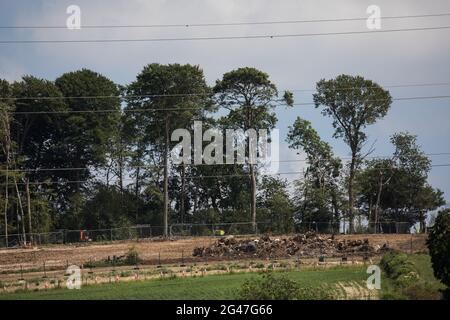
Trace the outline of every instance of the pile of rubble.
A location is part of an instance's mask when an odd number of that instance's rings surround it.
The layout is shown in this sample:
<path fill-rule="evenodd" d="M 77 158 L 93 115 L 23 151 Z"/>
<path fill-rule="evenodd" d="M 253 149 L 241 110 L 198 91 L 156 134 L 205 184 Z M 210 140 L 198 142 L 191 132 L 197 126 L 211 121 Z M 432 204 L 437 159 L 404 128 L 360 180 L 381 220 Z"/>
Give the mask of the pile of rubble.
<path fill-rule="evenodd" d="M 370 256 L 388 248 L 384 247 L 375 247 L 369 244 L 369 239 L 355 240 L 337 240 L 332 236 L 322 236 L 312 232 L 308 232 L 290 237 L 283 237 L 271 239 L 268 235 L 264 235 L 257 239 L 246 240 L 238 239 L 232 236 L 223 237 L 219 239 L 213 244 L 207 247 L 198 247 L 193 250 L 193 256 L 200 257 L 231 257 L 235 258 L 239 257 L 252 256 L 259 258 L 286 258 L 291 256 L 308 257 L 316 257 L 320 256 L 337 257 L 356 255 L 365 255 Z"/>

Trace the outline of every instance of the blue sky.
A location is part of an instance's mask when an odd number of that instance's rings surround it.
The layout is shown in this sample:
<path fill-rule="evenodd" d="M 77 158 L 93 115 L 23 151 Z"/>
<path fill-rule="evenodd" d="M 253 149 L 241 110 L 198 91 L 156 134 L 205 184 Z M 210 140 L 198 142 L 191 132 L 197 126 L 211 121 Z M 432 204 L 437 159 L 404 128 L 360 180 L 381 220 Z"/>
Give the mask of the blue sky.
<path fill-rule="evenodd" d="M 52 80 L 65 72 L 86 67 L 101 73 L 120 84 L 130 83 L 145 64 L 154 62 L 163 63 L 185 63 L 198 64 L 203 68 L 208 82 L 212 84 L 224 73 L 238 67 L 251 66 L 267 72 L 280 89 L 312 89 L 320 78 L 331 78 L 343 73 L 363 76 L 385 86 L 403 84 L 450 82 L 450 30 L 445 30 L 394 33 L 275 39 L 182 42 L 83 44 L 0 44 L 0 78 L 17 81 L 25 73 Z M 380 5 L 382 16 L 415 15 L 441 13 L 450 13 L 450 2 L 446 0 L 370 0 L 309 0 L 305 1 L 243 0 L 112 0 L 108 1 L 2 0 L 0 4 L 0 25 L 65 25 L 67 5 L 75 4 L 80 6 L 82 14 L 82 25 L 123 24 L 165 24 L 320 19 L 333 18 L 366 17 L 366 7 L 372 4 Z M 364 20 L 351 22 L 202 28 L 161 29 L 43 30 L 26 29 L 22 30 L 0 29 L 0 39 L 6 40 L 130 38 L 143 38 L 268 34 L 350 31 L 366 31 Z M 395 101 L 386 118 L 367 128 L 370 145 L 375 142 L 375 155 L 389 155 L 393 150 L 388 138 L 395 132 L 406 131 L 418 135 L 418 141 L 426 153 L 450 152 L 450 99 L 436 100 Z M 287 110 L 278 108 L 279 127 L 283 141 L 288 128 L 298 115 L 310 121 L 322 137 L 331 144 L 338 155 L 348 157 L 348 148 L 343 142 L 332 138 L 331 120 L 312 107 L 298 107 Z M 424 27 L 450 25 L 450 17 L 382 20 L 382 28 L 388 29 Z M 391 93 L 394 97 L 450 95 L 450 85 L 429 87 L 391 88 Z M 450 201 L 450 167 L 434 167 L 429 177 L 430 184 L 444 191 Z M 299 157 L 283 143 L 281 159 L 294 159 Z M 295 94 L 296 102 L 310 102 L 312 92 L 301 92 Z M 282 164 L 281 171 L 300 171 L 299 163 Z M 434 156 L 433 164 L 450 164 L 450 156 Z"/>

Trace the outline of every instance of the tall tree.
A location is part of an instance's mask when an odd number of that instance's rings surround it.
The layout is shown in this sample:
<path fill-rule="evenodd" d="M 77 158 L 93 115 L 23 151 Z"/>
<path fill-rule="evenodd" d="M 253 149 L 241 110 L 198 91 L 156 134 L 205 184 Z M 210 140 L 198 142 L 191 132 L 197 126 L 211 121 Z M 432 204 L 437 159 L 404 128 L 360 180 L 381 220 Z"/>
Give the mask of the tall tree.
<path fill-rule="evenodd" d="M 0 102 L 0 133 L 1 137 L 0 141 L 3 153 L 4 160 L 5 166 L 4 165 L 5 185 L 4 208 L 4 222 L 5 242 L 7 248 L 8 246 L 8 216 L 9 196 L 8 192 L 10 151 L 12 146 L 11 135 L 11 124 L 12 118 L 10 113 L 12 110 L 11 106 L 7 98 L 11 97 L 11 86 L 6 80 L 0 79 L 0 96 L 2 99 Z"/>
<path fill-rule="evenodd" d="M 388 186 L 395 173 L 395 164 L 394 159 L 375 159 L 367 161 L 366 167 L 357 174 L 356 181 L 358 189 L 358 201 L 360 209 L 361 210 L 366 212 L 369 223 L 369 228 L 376 232 L 381 231 L 380 224 L 380 212 L 382 204 L 382 197 L 383 193 Z"/>
<path fill-rule="evenodd" d="M 292 93 L 286 91 L 282 99 L 278 99 L 278 92 L 275 84 L 271 82 L 268 74 L 254 68 L 240 68 L 224 74 L 221 80 L 217 80 L 214 90 L 219 104 L 229 110 L 227 117 L 229 128 L 246 130 L 253 129 L 257 132 L 261 129 L 272 130 L 275 126 L 277 119 L 273 110 L 277 103 L 284 102 L 288 105 L 293 105 Z M 255 166 L 256 159 L 252 159 L 249 153 L 249 160 L 248 164 L 251 186 L 251 217 L 254 231 L 256 228 L 256 200 L 257 186 L 256 173 L 257 169 Z"/>
<path fill-rule="evenodd" d="M 447 208 L 438 212 L 436 219 L 427 240 L 427 245 L 430 253 L 432 265 L 435 277 L 438 279 L 447 287 L 444 291 L 444 299 L 450 299 L 450 209 Z"/>
<path fill-rule="evenodd" d="M 163 177 L 164 203 L 163 214 L 164 236 L 168 237 L 169 203 L 169 174 L 170 168 L 169 158 L 171 142 L 171 134 L 173 130 L 192 127 L 194 119 L 200 116 L 211 107 L 210 90 L 205 81 L 203 72 L 198 66 L 174 64 L 164 65 L 154 63 L 145 66 L 134 82 L 127 87 L 128 100 L 127 109 L 132 126 L 141 138 L 138 142 L 140 146 L 145 145 L 150 149 L 161 156 L 163 161 Z M 137 109 L 144 109 L 146 112 L 132 112 Z"/>
<path fill-rule="evenodd" d="M 93 168 L 103 167 L 106 163 L 108 152 L 108 147 L 115 136 L 120 119 L 120 107 L 119 88 L 115 83 L 103 75 L 87 69 L 66 73 L 56 79 L 55 83 L 64 97 L 65 102 L 70 112 L 64 118 L 64 127 L 63 136 L 59 137 L 58 150 L 57 154 L 58 158 L 53 160 L 64 162 L 66 166 L 82 169 L 64 173 L 66 178 L 79 182 L 65 186 L 65 197 L 69 199 L 67 210 L 71 212 L 67 223 L 74 227 L 79 223 L 80 205 L 82 201 L 79 194 L 82 190 L 85 181 L 92 177 Z"/>
<path fill-rule="evenodd" d="M 259 219 L 258 219 L 262 224 L 262 230 L 284 234 L 292 232 L 294 225 L 294 206 L 289 196 L 287 189 L 288 185 L 287 181 L 279 178 L 271 177 L 263 177 L 259 187 L 260 191 L 257 198 Z"/>
<path fill-rule="evenodd" d="M 354 232 L 354 181 L 357 169 L 360 162 L 363 157 L 361 152 L 367 137 L 364 131 L 366 126 L 374 123 L 386 115 L 391 105 L 392 99 L 389 93 L 376 83 L 359 76 L 340 75 L 334 79 L 328 80 L 321 79 L 317 84 L 316 88 L 317 92 L 313 96 L 316 108 L 323 106 L 322 115 L 332 117 L 335 130 L 333 137 L 338 138 L 343 138 L 346 144 L 350 147 L 351 155 L 351 160 L 349 165 L 348 188 L 348 215 L 350 223 L 350 232 Z"/>
<path fill-rule="evenodd" d="M 64 175 L 64 171 L 37 170 L 41 168 L 52 168 L 65 167 L 63 160 L 55 162 L 55 159 L 65 159 L 65 154 L 61 154 L 58 148 L 64 135 L 63 131 L 65 127 L 63 114 L 67 109 L 59 89 L 50 81 L 30 76 L 24 76 L 22 80 L 12 84 L 12 93 L 16 98 L 14 102 L 14 117 L 11 130 L 16 146 L 11 160 L 17 168 L 24 167 L 28 169 L 26 175 L 32 182 L 53 181 Z M 62 190 L 57 184 L 38 185 L 37 188 L 46 189 L 43 193 L 49 202 L 55 199 L 54 190 Z M 55 213 L 58 204 L 52 203 Z M 53 221 L 57 222 L 57 217 L 53 216 Z"/>
<path fill-rule="evenodd" d="M 445 203 L 442 191 L 432 188 L 427 182 L 428 173 L 431 168 L 431 162 L 417 143 L 417 137 L 405 132 L 394 134 L 391 138 L 391 143 L 396 147 L 392 157 L 385 159 L 375 159 L 367 162 L 365 168 L 358 175 L 357 182 L 359 197 L 358 201 L 362 211 L 366 211 L 370 222 L 376 226 L 375 231 L 382 230 L 386 233 L 389 229 L 397 231 L 399 224 L 392 224 L 388 221 L 403 222 L 403 231 L 407 231 L 413 225 L 419 222 L 421 231 L 425 232 L 427 213 L 436 209 Z"/>
<path fill-rule="evenodd" d="M 6 104 L 0 101 L 0 133 L 1 137 L 0 141 L 4 157 L 5 169 L 5 182 L 4 211 L 4 223 L 5 237 L 6 247 L 8 247 L 8 219 L 9 197 L 8 189 L 9 187 L 9 166 L 11 146 L 12 146 L 10 124 L 11 120 L 10 113 L 9 114 L 11 108 Z"/>
<path fill-rule="evenodd" d="M 334 231 L 338 231 L 340 220 L 340 212 L 342 199 L 340 187 L 341 170 L 342 166 L 340 159 L 334 156 L 331 146 L 326 142 L 321 139 L 316 130 L 312 127 L 310 122 L 299 117 L 289 129 L 287 140 L 290 148 L 300 151 L 301 150 L 305 152 L 308 160 L 308 166 L 304 174 L 302 181 L 297 181 L 296 185 L 297 187 L 295 199 L 297 200 L 298 219 L 302 222 L 308 222 L 315 221 L 326 222 L 328 224 L 317 226 L 323 230 L 327 227 L 330 221 Z"/>
<path fill-rule="evenodd" d="M 395 133 L 391 138 L 391 143 L 395 146 L 395 151 L 393 157 L 396 170 L 389 186 L 389 206 L 393 209 L 391 214 L 393 219 L 397 221 L 406 221 L 412 224 L 419 221 L 421 225 L 421 230 L 425 231 L 425 225 L 426 213 L 444 204 L 441 191 L 432 189 L 427 183 L 428 175 L 431 168 L 431 161 L 421 149 L 417 142 L 417 136 L 412 135 L 407 132 Z"/>

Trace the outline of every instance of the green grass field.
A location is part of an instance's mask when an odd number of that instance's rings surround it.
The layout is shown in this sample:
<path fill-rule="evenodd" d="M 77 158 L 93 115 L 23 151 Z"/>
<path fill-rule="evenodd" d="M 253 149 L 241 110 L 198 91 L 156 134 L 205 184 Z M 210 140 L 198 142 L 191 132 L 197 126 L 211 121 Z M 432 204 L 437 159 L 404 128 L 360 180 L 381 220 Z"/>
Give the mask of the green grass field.
<path fill-rule="evenodd" d="M 195 300 L 210 299 L 236 299 L 239 290 L 244 282 L 249 278 L 260 277 L 259 273 L 231 273 L 233 274 L 211 275 L 203 277 L 179 277 L 141 281 L 135 281 L 83 286 L 80 290 L 58 289 L 21 291 L 14 293 L 0 293 L 0 300 L 23 299 L 38 299 L 42 300 L 75 299 L 87 300 L 104 299 L 125 299 L 180 300 L 191 299 Z M 419 275 L 419 280 L 407 287 L 399 287 L 396 282 L 388 278 L 382 273 L 382 292 L 369 292 L 364 285 L 368 276 L 365 266 L 355 266 L 351 265 L 334 267 L 280 272 L 303 287 L 321 287 L 332 292 L 333 297 L 342 299 L 353 298 L 368 298 L 395 299 L 440 299 L 440 294 L 439 290 L 445 287 L 434 277 L 429 255 L 424 254 L 408 254 L 408 259 L 413 262 Z"/>
<path fill-rule="evenodd" d="M 259 274 L 237 273 L 235 274 L 219 275 L 191 278 L 192 277 L 132 282 L 125 282 L 114 284 L 108 284 L 84 286 L 79 290 L 57 289 L 42 291 L 31 291 L 0 295 L 0 299 L 39 299 L 43 300 L 60 299 L 153 299 L 177 300 L 190 299 L 235 299 L 237 292 L 245 280 L 251 277 L 258 277 Z M 339 282 L 356 282 L 363 285 L 367 277 L 364 267 L 337 267 L 327 269 L 283 272 L 288 277 L 302 285 L 308 286 L 333 285 Z"/>

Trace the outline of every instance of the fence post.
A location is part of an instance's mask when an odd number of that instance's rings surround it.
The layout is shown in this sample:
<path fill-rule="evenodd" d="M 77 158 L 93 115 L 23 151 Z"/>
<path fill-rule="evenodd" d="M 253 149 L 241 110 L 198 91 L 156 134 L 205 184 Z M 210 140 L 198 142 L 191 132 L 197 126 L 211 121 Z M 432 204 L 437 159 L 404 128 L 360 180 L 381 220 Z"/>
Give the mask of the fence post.
<path fill-rule="evenodd" d="M 21 278 L 18 280 L 24 280 L 23 275 L 23 267 L 24 266 L 20 265 L 20 272 Z"/>
<path fill-rule="evenodd" d="M 161 268 L 161 254 L 159 250 L 158 257 L 158 263 L 157 268 Z"/>
<path fill-rule="evenodd" d="M 184 258 L 184 250 L 182 250 L 181 264 L 180 267 L 185 267 Z"/>
<path fill-rule="evenodd" d="M 46 264 L 44 260 L 43 265 L 44 277 L 42 278 L 47 278 L 46 269 Z"/>

